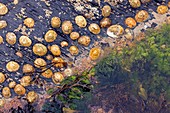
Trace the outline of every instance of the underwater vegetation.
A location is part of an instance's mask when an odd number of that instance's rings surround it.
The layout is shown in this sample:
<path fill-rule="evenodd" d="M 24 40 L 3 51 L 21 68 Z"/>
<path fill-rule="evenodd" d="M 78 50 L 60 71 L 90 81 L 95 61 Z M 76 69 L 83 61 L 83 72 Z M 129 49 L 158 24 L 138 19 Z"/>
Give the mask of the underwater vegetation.
<path fill-rule="evenodd" d="M 100 83 L 100 87 L 106 85 L 114 85 L 124 83 L 126 83 L 127 87 L 127 90 L 133 94 L 139 97 L 146 102 L 148 106 L 152 103 L 153 99 L 155 101 L 154 103 L 155 105 L 159 104 L 157 100 L 163 95 L 164 99 L 164 101 L 168 107 L 170 100 L 170 46 L 169 48 L 170 40 L 170 25 L 163 25 L 161 28 L 157 29 L 153 29 L 147 30 L 145 34 L 145 38 L 140 41 L 135 41 L 135 46 L 128 47 L 124 48 L 120 53 L 115 50 L 110 54 L 98 63 L 96 67 L 95 66 L 96 72 L 96 76 L 98 79 Z"/>

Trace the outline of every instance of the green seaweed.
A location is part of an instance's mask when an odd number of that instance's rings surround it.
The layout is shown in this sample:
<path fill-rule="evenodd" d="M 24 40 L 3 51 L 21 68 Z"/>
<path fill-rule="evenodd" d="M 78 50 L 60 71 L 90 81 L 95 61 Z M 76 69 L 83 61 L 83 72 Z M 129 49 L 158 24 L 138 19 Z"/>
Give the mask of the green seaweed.
<path fill-rule="evenodd" d="M 160 28 L 162 29 L 155 30 L 151 29 L 146 32 L 146 36 L 145 39 L 139 42 L 136 42 L 136 46 L 132 47 L 124 48 L 122 52 L 116 52 L 115 50 L 107 57 L 103 59 L 99 62 L 95 68 L 96 68 L 96 75 L 102 85 L 106 85 L 106 83 L 112 85 L 120 83 L 125 82 L 129 83 L 130 87 L 132 87 L 133 92 L 138 92 L 140 88 L 138 87 L 142 84 L 144 89 L 146 89 L 149 94 L 154 94 L 159 96 L 162 93 L 166 93 L 166 98 L 170 89 L 170 87 L 168 87 L 170 78 L 170 46 L 169 48 L 170 40 L 170 25 L 164 25 Z"/>

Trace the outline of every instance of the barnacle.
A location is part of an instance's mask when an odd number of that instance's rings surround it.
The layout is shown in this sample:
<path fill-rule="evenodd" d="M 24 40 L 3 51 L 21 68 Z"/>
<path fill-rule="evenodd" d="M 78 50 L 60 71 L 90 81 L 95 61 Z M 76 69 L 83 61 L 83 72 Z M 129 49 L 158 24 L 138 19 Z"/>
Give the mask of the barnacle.
<path fill-rule="evenodd" d="M 26 93 L 26 89 L 20 84 L 17 84 L 14 88 L 14 92 L 19 95 L 24 95 Z"/>
<path fill-rule="evenodd" d="M 36 43 L 33 47 L 33 50 L 34 54 L 35 54 L 39 56 L 43 56 L 47 53 L 47 49 L 45 45 L 44 47 L 44 45 L 40 43 Z"/>
<path fill-rule="evenodd" d="M 53 76 L 52 75 L 52 79 L 55 84 L 59 84 L 64 78 L 63 74 L 62 74 L 59 72 L 55 72 Z"/>
<path fill-rule="evenodd" d="M 136 26 L 136 22 L 135 19 L 131 18 L 133 17 L 128 17 L 127 19 L 126 17 L 125 24 L 130 28 L 134 28 Z"/>
<path fill-rule="evenodd" d="M 118 25 L 114 25 L 110 26 L 107 30 L 107 34 L 111 37 L 116 38 L 124 33 L 124 28 L 122 26 Z"/>
<path fill-rule="evenodd" d="M 7 22 L 5 20 L 1 20 L 0 23 L 0 29 L 2 29 L 6 27 L 7 27 Z"/>
<path fill-rule="evenodd" d="M 16 86 L 16 82 L 14 81 L 12 81 L 8 84 L 9 88 L 14 88 Z"/>
<path fill-rule="evenodd" d="M 5 76 L 1 71 L 0 73 L 0 84 L 4 82 L 5 80 Z"/>
<path fill-rule="evenodd" d="M 61 21 L 59 17 L 53 17 L 51 20 L 51 26 L 54 28 L 59 28 L 61 24 Z"/>
<path fill-rule="evenodd" d="M 78 43 L 82 45 L 87 46 L 90 44 L 91 40 L 89 36 L 84 36 L 86 35 L 82 36 L 78 39 Z"/>
<path fill-rule="evenodd" d="M 47 69 L 47 71 L 45 68 L 45 70 L 41 75 L 46 78 L 51 78 L 53 74 L 52 70 L 51 69 Z"/>
<path fill-rule="evenodd" d="M 80 36 L 81 35 L 77 32 L 73 32 L 70 34 L 70 38 L 73 40 L 75 40 L 79 38 Z"/>
<path fill-rule="evenodd" d="M 167 13 L 168 9 L 168 6 L 162 5 L 161 5 L 157 7 L 157 11 L 159 14 L 163 14 Z"/>
<path fill-rule="evenodd" d="M 105 18 L 106 17 L 110 16 L 111 12 L 111 7 L 109 5 L 105 5 L 102 9 L 102 14 Z"/>
<path fill-rule="evenodd" d="M 17 62 L 13 61 L 11 61 L 6 64 L 6 69 L 10 72 L 15 72 L 19 70 L 20 66 Z"/>
<path fill-rule="evenodd" d="M 79 51 L 78 47 L 74 46 L 72 46 L 69 48 L 69 53 L 70 51 L 71 55 L 76 55 L 80 52 Z"/>
<path fill-rule="evenodd" d="M 4 87 L 2 90 L 2 94 L 5 98 L 9 98 L 11 96 L 11 92 L 9 87 Z"/>
<path fill-rule="evenodd" d="M 50 50 L 54 56 L 60 56 L 61 55 L 61 51 L 59 46 L 57 45 L 52 45 L 50 48 Z"/>
<path fill-rule="evenodd" d="M 34 91 L 29 91 L 27 95 L 26 96 L 27 101 L 30 103 L 31 103 L 35 102 L 38 98 L 38 94 Z"/>
<path fill-rule="evenodd" d="M 99 34 L 101 30 L 100 29 L 99 25 L 95 23 L 94 23 L 90 24 L 90 26 L 88 28 L 91 33 L 95 34 Z"/>
<path fill-rule="evenodd" d="M 94 49 L 93 47 L 90 51 L 89 56 L 91 60 L 96 60 L 100 57 L 101 51 L 101 49 L 96 47 Z"/>
<path fill-rule="evenodd" d="M 63 65 L 64 61 L 63 59 L 59 57 L 55 57 L 52 61 L 53 64 L 54 62 L 55 67 L 60 68 L 64 67 L 64 63 Z"/>
<path fill-rule="evenodd" d="M 46 41 L 47 42 L 51 42 L 55 41 L 57 37 L 57 33 L 53 30 L 49 30 L 49 32 L 48 30 L 44 37 Z"/>
<path fill-rule="evenodd" d="M 23 86 L 29 86 L 31 82 L 31 77 L 29 76 L 23 76 L 20 81 L 20 84 Z"/>
<path fill-rule="evenodd" d="M 30 64 L 25 64 L 23 67 L 23 73 L 33 73 L 34 71 L 34 67 Z"/>
<path fill-rule="evenodd" d="M 142 10 L 138 12 L 135 16 L 135 20 L 138 22 L 142 22 L 147 20 L 149 16 L 148 12 L 144 10 Z"/>
<path fill-rule="evenodd" d="M 0 15 L 4 15 L 7 14 L 8 10 L 8 9 L 5 4 L 1 3 L 0 4 Z"/>
<path fill-rule="evenodd" d="M 24 20 L 24 24 L 28 27 L 30 28 L 34 27 L 35 22 L 34 22 L 33 18 L 27 18 Z"/>
<path fill-rule="evenodd" d="M 72 32 L 73 28 L 73 26 L 71 22 L 69 21 L 64 21 L 62 24 L 62 30 L 64 34 L 70 34 Z"/>
<path fill-rule="evenodd" d="M 10 45 L 14 45 L 16 42 L 16 35 L 12 32 L 8 32 L 6 35 L 6 40 Z"/>
<path fill-rule="evenodd" d="M 131 7 L 136 8 L 140 7 L 141 5 L 141 4 L 140 0 L 129 0 L 129 2 L 131 6 Z"/>
<path fill-rule="evenodd" d="M 26 36 L 21 36 L 19 39 L 19 43 L 23 46 L 27 47 L 31 46 L 32 42 L 30 38 Z"/>
<path fill-rule="evenodd" d="M 110 26 L 112 22 L 111 23 L 111 19 L 107 18 L 103 18 L 100 22 L 100 26 L 103 28 L 108 27 Z"/>
<path fill-rule="evenodd" d="M 76 16 L 75 18 L 75 22 L 78 26 L 82 28 L 86 27 L 87 23 L 86 19 L 82 16 L 78 15 L 80 16 Z"/>
<path fill-rule="evenodd" d="M 41 58 L 36 58 L 34 62 L 35 67 L 40 68 L 44 68 L 47 64 L 45 60 Z"/>

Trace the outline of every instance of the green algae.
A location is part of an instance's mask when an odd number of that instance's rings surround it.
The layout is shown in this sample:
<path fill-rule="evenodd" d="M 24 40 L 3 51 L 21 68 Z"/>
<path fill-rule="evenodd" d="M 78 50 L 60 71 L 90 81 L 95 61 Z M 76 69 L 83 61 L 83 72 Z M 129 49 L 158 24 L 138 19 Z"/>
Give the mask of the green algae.
<path fill-rule="evenodd" d="M 170 40 L 170 25 L 164 25 L 159 29 L 151 29 L 146 32 L 146 36 L 145 39 L 135 43 L 137 45 L 134 47 L 130 47 L 124 48 L 124 49 L 121 53 L 114 50 L 109 56 L 100 61 L 96 67 L 96 75 L 103 85 L 108 84 L 115 84 L 127 82 L 130 86 L 132 88 L 132 92 L 141 95 L 140 89 L 139 86 L 142 85 L 142 91 L 146 90 L 145 91 L 145 93 L 152 94 L 159 96 L 163 93 L 167 96 L 164 97 L 170 97 L 168 96 L 169 88 L 170 72 L 170 46 L 169 48 Z M 145 95 L 145 99 L 147 99 L 146 97 Z M 144 94 L 143 92 L 142 95 Z"/>

